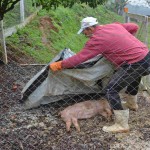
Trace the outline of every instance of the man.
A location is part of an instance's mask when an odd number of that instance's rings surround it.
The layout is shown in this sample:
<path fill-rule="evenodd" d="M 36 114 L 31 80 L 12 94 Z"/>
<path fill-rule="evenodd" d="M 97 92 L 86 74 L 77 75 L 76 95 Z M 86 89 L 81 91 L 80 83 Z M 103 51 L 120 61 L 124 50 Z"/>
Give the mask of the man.
<path fill-rule="evenodd" d="M 139 84 L 141 80 L 141 77 L 149 74 L 150 60 L 150 53 L 147 47 L 134 36 L 138 30 L 138 26 L 133 23 L 125 23 L 123 24 L 119 23 L 115 23 L 103 25 L 98 25 L 97 19 L 92 17 L 85 17 L 81 22 L 81 28 L 77 34 L 83 33 L 89 39 L 81 51 L 75 55 L 65 60 L 57 62 L 50 64 L 50 69 L 54 71 L 74 67 L 81 63 L 86 61 L 94 57 L 99 54 L 101 54 L 105 57 L 116 66 L 116 71 L 105 89 L 105 95 L 113 109 L 115 115 L 116 121 L 115 119 L 115 124 L 111 126 L 107 126 L 103 127 L 103 131 L 108 132 L 129 132 L 128 118 L 129 120 L 129 109 L 136 110 L 138 109 L 137 100 L 137 96 Z M 122 106 L 120 98 L 118 93 L 127 86 L 126 92 L 128 96 L 126 104 L 126 108 L 130 108 L 124 110 Z"/>

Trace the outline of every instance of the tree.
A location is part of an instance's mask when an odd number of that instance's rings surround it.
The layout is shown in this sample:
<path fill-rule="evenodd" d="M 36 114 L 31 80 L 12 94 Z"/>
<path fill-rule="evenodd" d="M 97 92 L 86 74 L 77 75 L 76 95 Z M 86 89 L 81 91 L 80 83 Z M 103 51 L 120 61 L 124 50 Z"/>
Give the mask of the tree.
<path fill-rule="evenodd" d="M 150 7 L 150 0 L 146 0 L 147 3 Z"/>
<path fill-rule="evenodd" d="M 5 14 L 9 11 L 13 9 L 14 7 L 20 0 L 0 0 L 0 21 L 3 20 Z"/>
<path fill-rule="evenodd" d="M 128 2 L 128 0 L 115 0 L 116 6 L 116 10 L 119 15 L 122 15 L 123 13 L 123 9 L 126 5 Z"/>
<path fill-rule="evenodd" d="M 123 13 L 124 6 L 126 6 L 126 4 L 130 1 L 128 0 L 115 0 L 111 2 L 107 5 L 108 9 L 109 9 L 114 12 L 115 12 L 120 15 L 124 14 Z"/>
<path fill-rule="evenodd" d="M 85 3 L 91 7 L 93 8 L 98 7 L 96 6 L 104 3 L 108 0 L 33 0 L 39 5 L 43 5 L 41 6 L 45 9 L 57 8 L 60 4 L 61 5 L 65 7 L 72 7 L 75 3 L 79 3 L 80 4 Z"/>

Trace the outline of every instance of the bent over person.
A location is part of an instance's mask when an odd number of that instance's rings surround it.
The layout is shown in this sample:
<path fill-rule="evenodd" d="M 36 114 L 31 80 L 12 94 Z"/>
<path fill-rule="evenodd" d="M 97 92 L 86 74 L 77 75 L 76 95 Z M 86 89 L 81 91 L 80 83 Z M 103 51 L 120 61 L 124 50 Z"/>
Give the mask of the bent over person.
<path fill-rule="evenodd" d="M 50 64 L 50 70 L 57 71 L 62 69 L 71 68 L 92 58 L 99 54 L 101 54 L 105 57 L 112 63 L 116 66 L 116 71 L 109 82 L 106 88 L 104 89 L 106 98 L 107 98 L 114 112 L 115 118 L 115 124 L 111 126 L 104 126 L 102 131 L 109 132 L 129 132 L 128 118 L 129 120 L 129 109 L 136 110 L 138 109 L 137 100 L 137 95 L 139 86 L 141 79 L 141 77 L 149 74 L 150 62 L 150 53 L 146 45 L 145 45 L 134 36 L 138 29 L 137 25 L 133 23 L 115 23 L 103 25 L 98 25 L 97 19 L 92 17 L 85 17 L 81 22 L 81 28 L 78 32 L 78 34 L 82 33 L 89 38 L 85 45 L 83 49 L 75 55 L 65 60 L 56 62 Z M 126 87 L 127 100 L 126 104 L 126 109 L 123 109 L 119 95 L 119 92 Z"/>

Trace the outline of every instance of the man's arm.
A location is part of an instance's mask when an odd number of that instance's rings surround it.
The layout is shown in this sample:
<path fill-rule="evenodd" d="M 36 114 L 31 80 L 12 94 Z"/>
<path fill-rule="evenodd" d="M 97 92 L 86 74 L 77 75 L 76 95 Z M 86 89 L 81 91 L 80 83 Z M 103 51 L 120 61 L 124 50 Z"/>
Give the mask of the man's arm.
<path fill-rule="evenodd" d="M 94 53 L 90 50 L 92 49 L 87 49 L 86 47 L 84 48 L 80 51 L 80 52 L 73 56 L 67 59 L 62 61 L 62 68 L 72 68 L 90 59 L 96 56 L 96 54 L 97 56 L 99 52 L 97 50 L 97 53 L 94 52 Z"/>
<path fill-rule="evenodd" d="M 59 62 L 57 62 L 50 64 L 50 68 L 54 71 L 55 71 L 68 68 L 72 68 L 92 58 L 98 55 L 98 54 L 102 54 L 104 49 L 101 40 L 102 42 L 101 37 L 94 37 L 96 38 L 91 38 L 85 45 L 83 49 L 75 55 L 71 57 L 66 59 Z"/>
<path fill-rule="evenodd" d="M 133 23 L 125 23 L 121 24 L 127 31 L 133 35 L 135 35 L 137 32 L 139 28 L 139 26 L 137 24 Z"/>
<path fill-rule="evenodd" d="M 97 37 L 98 38 L 94 38 L 90 40 L 86 43 L 84 47 L 80 52 L 73 56 L 67 59 L 62 61 L 62 68 L 71 68 L 76 66 L 96 56 L 99 54 L 101 54 L 103 51 L 103 47 L 100 39 Z"/>

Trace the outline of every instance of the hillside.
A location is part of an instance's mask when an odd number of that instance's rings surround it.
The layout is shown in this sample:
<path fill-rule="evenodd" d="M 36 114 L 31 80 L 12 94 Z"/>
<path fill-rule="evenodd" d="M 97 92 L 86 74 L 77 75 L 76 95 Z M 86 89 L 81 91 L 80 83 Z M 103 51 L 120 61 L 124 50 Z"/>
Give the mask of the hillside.
<path fill-rule="evenodd" d="M 58 9 L 49 11 L 49 12 L 42 10 L 38 13 L 37 17 L 29 24 L 24 28 L 20 30 L 15 34 L 10 37 L 7 38 L 7 42 L 9 46 L 16 47 L 27 54 L 28 55 L 34 57 L 37 62 L 42 63 L 46 63 L 50 61 L 58 52 L 66 47 L 67 47 L 76 52 L 80 50 L 87 39 L 82 35 L 78 35 L 76 34 L 80 27 L 80 23 L 81 19 L 87 16 L 92 16 L 98 18 L 100 24 L 104 24 L 118 21 L 123 22 L 123 17 L 119 16 L 114 13 L 107 10 L 104 6 L 100 6 L 95 9 L 93 9 L 85 5 L 75 5 L 72 9 L 68 8 L 59 7 Z"/>

